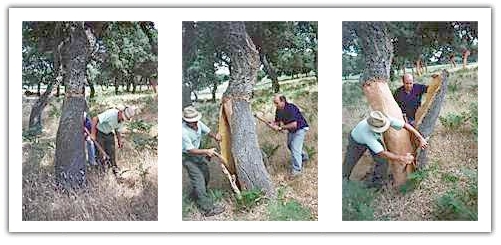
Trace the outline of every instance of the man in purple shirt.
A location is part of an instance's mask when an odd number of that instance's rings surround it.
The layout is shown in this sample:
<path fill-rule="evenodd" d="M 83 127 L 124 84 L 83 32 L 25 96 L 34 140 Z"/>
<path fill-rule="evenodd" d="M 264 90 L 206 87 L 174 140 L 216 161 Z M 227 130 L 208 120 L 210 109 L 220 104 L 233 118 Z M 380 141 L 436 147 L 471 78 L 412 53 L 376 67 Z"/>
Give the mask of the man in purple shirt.
<path fill-rule="evenodd" d="M 418 108 L 421 104 L 422 95 L 426 93 L 428 86 L 421 84 L 414 84 L 413 77 L 411 74 L 405 74 L 402 78 L 403 86 L 399 87 L 394 93 L 394 98 L 397 103 L 401 109 L 404 116 L 409 124 L 415 126 L 415 115 Z"/>
<path fill-rule="evenodd" d="M 296 105 L 287 102 L 286 97 L 283 95 L 279 94 L 274 97 L 273 102 L 276 106 L 275 121 L 269 125 L 277 131 L 288 130 L 287 141 L 287 145 L 292 155 L 292 170 L 290 178 L 294 178 L 302 173 L 303 163 L 309 159 L 308 154 L 303 149 L 303 144 L 306 132 L 310 129 L 305 119 Z"/>

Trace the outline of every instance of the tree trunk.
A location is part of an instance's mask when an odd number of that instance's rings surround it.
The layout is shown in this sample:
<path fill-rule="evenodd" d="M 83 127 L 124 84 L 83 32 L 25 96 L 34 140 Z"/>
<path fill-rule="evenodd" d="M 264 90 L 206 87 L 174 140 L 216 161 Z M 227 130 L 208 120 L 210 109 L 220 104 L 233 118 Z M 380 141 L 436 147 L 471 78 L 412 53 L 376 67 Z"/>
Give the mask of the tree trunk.
<path fill-rule="evenodd" d="M 117 77 L 115 75 L 114 79 L 115 93 L 115 95 L 118 95 L 119 93 L 119 86 Z"/>
<path fill-rule="evenodd" d="M 41 88 L 41 81 L 39 81 L 37 85 L 37 95 L 40 96 L 41 94 L 40 90 Z"/>
<path fill-rule="evenodd" d="M 182 50 L 183 54 L 182 59 L 182 69 L 183 73 L 182 82 L 182 108 L 185 108 L 187 106 L 192 105 L 191 98 L 191 88 L 189 78 L 188 80 L 187 70 L 192 61 L 196 58 L 196 31 L 194 26 L 194 22 L 183 21 L 182 25 L 183 29 L 182 38 Z"/>
<path fill-rule="evenodd" d="M 463 60 L 463 69 L 466 69 L 468 62 L 468 56 L 470 55 L 470 51 L 468 49 L 464 49 L 466 50 L 463 50 L 462 56 Z"/>
<path fill-rule="evenodd" d="M 89 82 L 90 92 L 90 98 L 94 98 L 95 94 L 95 90 L 94 85 L 92 82 Z"/>
<path fill-rule="evenodd" d="M 55 85 L 58 88 L 61 80 L 59 76 L 60 76 L 62 68 L 61 59 L 61 48 L 63 47 L 64 43 L 63 39 L 61 39 L 60 30 L 63 26 L 60 24 L 56 24 L 54 33 L 54 37 L 57 38 L 56 44 L 53 48 L 53 63 L 54 70 L 53 79 L 50 79 L 44 92 L 35 103 L 32 108 L 30 114 L 29 122 L 29 126 L 30 130 L 34 130 L 38 133 L 41 133 L 42 127 L 42 122 L 41 117 L 44 109 L 52 97 L 53 96 L 52 91 Z"/>
<path fill-rule="evenodd" d="M 274 93 L 279 93 L 280 91 L 280 86 L 279 84 L 277 75 L 274 69 L 269 63 L 266 56 L 267 55 L 262 52 L 259 53 L 261 62 L 263 64 L 264 68 L 265 71 L 272 81 L 272 86 Z"/>
<path fill-rule="evenodd" d="M 84 137 L 82 132 L 83 118 L 83 113 L 85 109 L 85 98 L 82 92 L 86 83 L 87 43 L 87 37 L 83 28 L 84 22 L 71 22 L 70 27 L 70 38 L 69 49 L 62 53 L 63 63 L 68 71 L 64 75 L 65 85 L 65 98 L 62 107 L 62 112 L 57 133 L 55 156 L 55 172 L 56 180 L 59 186 L 66 190 L 82 187 L 86 184 L 86 175 L 84 145 Z"/>
<path fill-rule="evenodd" d="M 403 116 L 401 110 L 395 101 L 389 88 L 387 81 L 389 77 L 389 72 L 391 68 L 391 63 L 393 52 L 393 47 L 384 22 L 360 22 L 358 33 L 364 54 L 366 67 L 360 80 L 362 84 L 364 93 L 372 110 L 379 110 L 392 117 L 403 120 Z M 388 151 L 401 155 L 414 152 L 413 150 L 408 130 L 395 130 L 391 128 L 384 133 L 384 141 Z M 406 169 L 401 163 L 393 161 L 388 161 L 394 178 L 395 183 L 398 187 L 406 182 Z M 412 171 L 412 169 L 408 169 L 407 171 Z"/>
<path fill-rule="evenodd" d="M 275 196 L 274 186 L 263 162 L 263 157 L 258 142 L 255 124 L 250 105 L 250 100 L 253 87 L 257 81 L 257 72 L 259 68 L 259 57 L 254 45 L 245 30 L 245 26 L 243 22 L 227 22 L 226 24 L 228 29 L 226 38 L 232 67 L 232 71 L 230 75 L 229 85 L 224 94 L 224 101 L 230 105 L 224 109 L 230 125 L 231 137 L 231 151 L 235 165 L 238 180 L 241 187 L 248 190 L 255 189 L 259 189 L 265 192 L 267 196 Z"/>

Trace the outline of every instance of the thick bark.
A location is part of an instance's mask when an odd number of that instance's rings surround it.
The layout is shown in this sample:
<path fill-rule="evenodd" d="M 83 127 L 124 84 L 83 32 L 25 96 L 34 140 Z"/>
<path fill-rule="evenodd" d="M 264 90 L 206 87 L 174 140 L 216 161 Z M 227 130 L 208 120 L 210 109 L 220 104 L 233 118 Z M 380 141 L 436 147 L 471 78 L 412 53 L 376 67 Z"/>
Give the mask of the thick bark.
<path fill-rule="evenodd" d="M 230 77 L 229 86 L 225 92 L 223 101 L 230 100 L 231 104 L 231 109 L 226 112 L 230 126 L 231 136 L 231 150 L 240 186 L 244 189 L 261 189 L 269 196 L 275 196 L 274 186 L 264 164 L 260 148 L 258 142 L 254 120 L 249 101 L 250 99 L 253 87 L 257 81 L 257 72 L 259 68 L 259 57 L 254 45 L 245 30 L 245 26 L 243 22 L 226 22 L 228 30 L 227 35 L 229 56 L 231 60 L 232 70 Z"/>
<path fill-rule="evenodd" d="M 56 180 L 60 187 L 66 190 L 81 187 L 86 184 L 86 179 L 84 145 L 84 140 L 82 131 L 83 119 L 83 113 L 86 104 L 83 91 L 86 82 L 87 46 L 87 37 L 83 28 L 83 22 L 72 22 L 70 25 L 70 41 L 68 50 L 62 53 L 62 63 L 67 69 L 63 78 L 66 84 L 65 97 L 62 108 L 62 112 L 57 133 L 55 159 L 55 172 Z"/>
<path fill-rule="evenodd" d="M 379 110 L 392 117 L 403 120 L 403 116 L 401 110 L 394 99 L 387 83 L 391 67 L 391 63 L 393 52 L 393 47 L 387 31 L 386 26 L 383 22 L 360 22 L 359 27 L 357 31 L 359 36 L 364 54 L 366 67 L 360 81 L 363 87 L 363 91 L 367 99 L 372 110 Z M 391 128 L 384 133 L 384 140 L 387 150 L 394 153 L 402 155 L 412 152 L 412 145 L 410 140 L 410 136 L 407 130 L 395 130 Z M 406 180 L 406 173 L 405 168 L 401 163 L 393 161 L 389 161 L 392 173 L 397 186 L 404 184 Z"/>
<path fill-rule="evenodd" d="M 260 52 L 260 58 L 262 65 L 263 63 L 264 69 L 265 71 L 272 81 L 272 86 L 274 93 L 278 93 L 280 90 L 280 86 L 279 84 L 277 75 L 274 69 L 269 63 L 267 59 L 266 54 Z"/>
<path fill-rule="evenodd" d="M 426 138 L 430 136 L 435 126 L 436 122 L 438 118 L 447 93 L 448 72 L 445 70 L 443 70 L 441 75 L 436 74 L 432 76 L 432 81 L 429 83 L 426 96 L 426 102 L 420 107 L 416 113 L 416 126 L 420 133 Z M 419 168 L 426 165 L 428 161 L 427 158 L 427 149 L 423 150 L 418 150 L 417 159 L 417 164 Z"/>

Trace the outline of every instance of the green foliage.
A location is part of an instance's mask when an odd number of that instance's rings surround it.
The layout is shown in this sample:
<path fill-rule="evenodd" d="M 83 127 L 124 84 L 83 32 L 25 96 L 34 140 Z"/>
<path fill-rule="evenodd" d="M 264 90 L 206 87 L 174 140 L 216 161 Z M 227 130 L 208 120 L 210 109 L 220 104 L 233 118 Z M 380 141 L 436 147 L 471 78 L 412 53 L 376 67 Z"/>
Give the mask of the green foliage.
<path fill-rule="evenodd" d="M 459 177 L 451 173 L 445 172 L 447 173 L 442 173 L 442 175 L 441 175 L 443 180 L 447 182 L 456 183 L 459 179 Z"/>
<path fill-rule="evenodd" d="M 41 125 L 40 125 L 23 131 L 22 134 L 23 141 L 34 142 L 38 141 L 37 140 L 37 136 L 42 133 L 42 129 Z"/>
<path fill-rule="evenodd" d="M 281 186 L 277 191 L 277 198 L 272 202 L 268 204 L 267 208 L 269 220 L 276 221 L 289 221 L 298 220 L 296 221 L 302 220 L 304 221 L 313 219 L 312 215 L 309 209 L 305 208 L 299 203 L 295 200 L 288 200 L 285 196 L 285 189 Z"/>
<path fill-rule="evenodd" d="M 478 103 L 475 101 L 476 102 L 472 102 L 469 107 L 469 115 L 470 119 L 469 121 L 472 126 L 472 130 L 475 137 L 477 140 L 478 134 Z"/>
<path fill-rule="evenodd" d="M 354 105 L 359 104 L 363 96 L 363 92 L 361 87 L 358 82 L 344 82 L 342 88 L 342 101 L 344 106 Z"/>
<path fill-rule="evenodd" d="M 459 84 L 458 80 L 454 80 L 450 81 L 448 85 L 448 89 L 452 94 L 456 94 L 456 93 L 459 89 Z"/>
<path fill-rule="evenodd" d="M 143 150 L 148 149 L 153 150 L 157 150 L 158 146 L 158 140 L 157 136 L 151 137 L 148 135 L 140 133 L 132 133 L 131 135 L 132 141 L 134 144 L 136 149 L 139 150 Z"/>
<path fill-rule="evenodd" d="M 371 205 L 374 199 L 375 194 L 372 190 L 368 189 L 360 182 L 351 181 L 343 180 L 342 193 L 342 216 L 343 221 L 369 221 L 374 220 L 374 211 Z"/>
<path fill-rule="evenodd" d="M 310 159 L 314 156 L 315 156 L 317 152 L 316 151 L 315 147 L 313 146 L 304 145 L 304 148 L 308 155 Z"/>
<path fill-rule="evenodd" d="M 413 172 L 407 176 L 407 180 L 406 183 L 401 186 L 400 185 L 399 191 L 404 194 L 408 193 L 413 190 L 419 187 L 421 182 L 430 176 L 431 173 L 435 173 L 438 169 L 438 164 L 439 163 L 435 162 L 434 163 L 427 166 L 423 168 L 421 168 Z"/>
<path fill-rule="evenodd" d="M 218 189 L 210 189 L 209 188 L 208 193 L 210 197 L 213 201 L 215 203 L 217 203 L 224 199 L 224 192 L 222 190 Z"/>
<path fill-rule="evenodd" d="M 466 115 L 463 113 L 459 114 L 455 114 L 455 113 L 450 112 L 443 116 L 439 116 L 439 119 L 441 123 L 446 129 L 451 131 L 456 130 L 463 125 L 464 125 L 465 121 L 466 118 L 467 120 L 467 115 Z"/>
<path fill-rule="evenodd" d="M 260 200 L 261 202 L 265 196 L 263 191 L 255 189 L 251 190 L 245 190 L 241 192 L 241 199 L 236 199 L 236 206 L 237 210 L 244 211 L 248 211 L 250 210 L 254 207 L 260 204 Z"/>
<path fill-rule="evenodd" d="M 183 192 L 182 205 L 182 216 L 183 218 L 188 216 L 188 215 L 197 211 L 197 208 L 195 203 L 190 199 L 188 194 L 184 193 Z"/>
<path fill-rule="evenodd" d="M 264 142 L 261 147 L 261 148 L 264 152 L 269 160 L 270 159 L 271 159 L 280 146 L 279 144 L 275 144 L 267 142 Z"/>
<path fill-rule="evenodd" d="M 463 172 L 467 177 L 468 181 L 466 187 L 461 187 L 457 186 L 448 191 L 437 199 L 435 204 L 434 215 L 438 220 L 465 220 L 474 221 L 478 220 L 478 177 L 476 173 L 470 170 L 463 170 Z"/>
<path fill-rule="evenodd" d="M 145 120 L 135 120 L 133 121 L 128 123 L 128 127 L 132 130 L 134 131 L 135 130 L 140 131 L 138 132 L 148 133 L 151 128 L 153 125 L 144 121 Z"/>

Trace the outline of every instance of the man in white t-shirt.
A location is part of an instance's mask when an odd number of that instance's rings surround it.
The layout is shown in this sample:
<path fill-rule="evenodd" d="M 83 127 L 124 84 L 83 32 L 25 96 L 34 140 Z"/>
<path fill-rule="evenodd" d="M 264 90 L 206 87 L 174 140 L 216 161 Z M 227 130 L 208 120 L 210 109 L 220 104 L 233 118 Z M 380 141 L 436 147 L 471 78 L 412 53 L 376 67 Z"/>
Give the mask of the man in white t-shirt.
<path fill-rule="evenodd" d="M 216 215 L 225 211 L 224 207 L 214 204 L 213 200 L 210 198 L 207 192 L 207 188 L 210 178 L 207 158 L 213 157 L 216 152 L 214 148 L 204 149 L 200 149 L 202 135 L 207 135 L 216 140 L 217 141 L 221 141 L 221 137 L 219 133 L 215 134 L 211 132 L 209 127 L 202 122 L 200 120 L 202 116 L 193 106 L 189 106 L 183 109 L 182 134 L 182 142 L 183 164 L 188 173 L 192 189 L 190 197 L 195 200 L 198 206 L 206 217 Z"/>
<path fill-rule="evenodd" d="M 343 165 L 343 179 L 349 179 L 353 168 L 367 149 L 369 149 L 374 160 L 375 164 L 372 178 L 369 185 L 372 187 L 380 188 L 383 184 L 383 178 L 387 170 L 387 159 L 400 162 L 404 164 L 410 164 L 415 159 L 411 154 L 401 155 L 388 151 L 382 142 L 382 134 L 391 127 L 397 130 L 404 128 L 415 135 L 420 141 L 420 147 L 424 149 L 427 147 L 428 143 L 420 133 L 411 125 L 402 120 L 388 117 L 379 111 L 372 111 L 369 116 L 369 117 L 359 122 L 355 128 L 349 133 L 349 142 L 347 148 Z"/>

